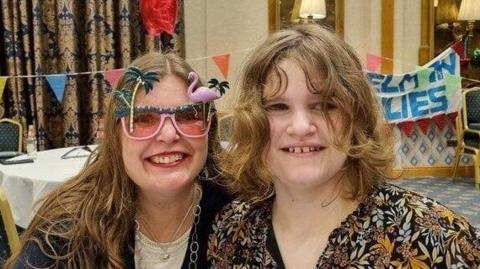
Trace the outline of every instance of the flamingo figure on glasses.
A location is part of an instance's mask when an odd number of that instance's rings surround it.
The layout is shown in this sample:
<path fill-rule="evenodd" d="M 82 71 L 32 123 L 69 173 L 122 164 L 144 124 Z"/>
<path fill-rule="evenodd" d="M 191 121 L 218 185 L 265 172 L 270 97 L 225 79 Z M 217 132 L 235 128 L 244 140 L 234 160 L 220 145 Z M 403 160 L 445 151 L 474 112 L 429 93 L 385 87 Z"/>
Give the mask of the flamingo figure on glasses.
<path fill-rule="evenodd" d="M 221 96 L 216 89 L 203 86 L 196 88 L 196 86 L 198 83 L 199 79 L 198 75 L 194 72 L 190 72 L 188 76 L 188 78 L 191 82 L 189 86 L 188 87 L 188 95 L 190 99 L 194 102 L 204 102 L 204 103 L 212 101 L 219 98 Z"/>

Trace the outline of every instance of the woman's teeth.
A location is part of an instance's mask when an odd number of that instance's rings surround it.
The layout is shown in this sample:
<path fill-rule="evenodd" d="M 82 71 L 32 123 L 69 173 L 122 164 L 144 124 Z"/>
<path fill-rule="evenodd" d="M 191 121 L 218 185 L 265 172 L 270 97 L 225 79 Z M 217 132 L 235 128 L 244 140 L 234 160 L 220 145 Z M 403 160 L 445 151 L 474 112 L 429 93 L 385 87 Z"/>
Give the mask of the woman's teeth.
<path fill-rule="evenodd" d="M 167 164 L 172 163 L 179 160 L 183 159 L 183 154 L 179 153 L 180 154 L 174 154 L 166 156 L 161 156 L 157 155 L 152 157 L 150 157 L 150 159 L 153 163 L 162 164 Z"/>

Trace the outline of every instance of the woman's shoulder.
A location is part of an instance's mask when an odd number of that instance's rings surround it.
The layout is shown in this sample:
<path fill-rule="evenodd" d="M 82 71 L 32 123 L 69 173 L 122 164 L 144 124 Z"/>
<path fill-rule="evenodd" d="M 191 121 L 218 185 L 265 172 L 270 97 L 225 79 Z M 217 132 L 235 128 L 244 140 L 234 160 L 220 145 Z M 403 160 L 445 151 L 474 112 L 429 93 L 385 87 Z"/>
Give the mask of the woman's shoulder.
<path fill-rule="evenodd" d="M 27 240 L 18 257 L 13 267 L 14 269 L 33 268 L 65 268 L 65 263 L 60 259 L 65 253 L 67 246 L 67 242 L 57 237 L 37 233 Z"/>

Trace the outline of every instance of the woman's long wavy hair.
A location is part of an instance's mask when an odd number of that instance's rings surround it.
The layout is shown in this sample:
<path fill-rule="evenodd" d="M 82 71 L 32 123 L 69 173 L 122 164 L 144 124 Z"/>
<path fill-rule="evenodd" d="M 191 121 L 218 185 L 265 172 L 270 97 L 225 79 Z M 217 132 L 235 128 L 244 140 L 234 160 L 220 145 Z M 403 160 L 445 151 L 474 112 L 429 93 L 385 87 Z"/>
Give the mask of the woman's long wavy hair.
<path fill-rule="evenodd" d="M 262 200 L 271 195 L 273 191 L 272 175 L 265 161 L 265 154 L 270 142 L 270 131 L 269 122 L 263 106 L 264 102 L 273 96 L 266 96 L 265 88 L 274 85 L 273 91 L 275 96 L 282 93 L 288 83 L 285 72 L 278 65 L 285 59 L 293 60 L 305 73 L 308 89 L 313 93 L 320 95 L 322 100 L 329 100 L 324 104 L 333 105 L 338 109 L 343 125 L 343 130 L 335 130 L 337 134 L 334 145 L 348 155 L 347 160 L 344 166 L 344 177 L 349 185 L 349 197 L 356 199 L 367 194 L 375 184 L 384 178 L 393 161 L 391 136 L 373 89 L 369 83 L 360 61 L 353 48 L 328 30 L 316 25 L 302 25 L 275 33 L 254 50 L 244 65 L 240 78 L 238 93 L 238 102 L 232 113 L 234 123 L 231 140 L 226 150 L 218 152 L 218 157 L 226 182 L 234 193 L 243 199 L 253 201 Z M 326 117 L 329 127 L 333 128 L 330 118 Z"/>
<path fill-rule="evenodd" d="M 136 186 L 126 173 L 123 161 L 121 156 L 122 146 L 119 138 L 121 130 L 118 126 L 119 122 L 114 115 L 115 101 L 110 97 L 105 120 L 104 140 L 97 148 L 97 153 L 80 173 L 60 186 L 41 201 L 41 205 L 29 226 L 22 236 L 22 245 L 19 252 L 13 254 L 6 264 L 6 268 L 12 268 L 19 256 L 25 249 L 28 243 L 38 244 L 42 252 L 53 259 L 69 268 L 91 269 L 96 268 L 125 268 L 122 259 L 124 255 L 123 251 L 128 243 L 129 236 L 133 228 L 136 209 Z M 130 63 L 143 71 L 154 71 L 158 73 L 160 79 L 169 74 L 175 75 L 182 79 L 188 84 L 188 73 L 193 70 L 183 59 L 174 54 L 149 53 Z M 211 157 L 214 148 L 219 146 L 216 137 L 217 121 L 214 117 L 209 134 L 209 147 L 206 168 L 212 176 L 218 169 Z M 122 89 L 126 83 L 122 75 L 116 89 Z"/>

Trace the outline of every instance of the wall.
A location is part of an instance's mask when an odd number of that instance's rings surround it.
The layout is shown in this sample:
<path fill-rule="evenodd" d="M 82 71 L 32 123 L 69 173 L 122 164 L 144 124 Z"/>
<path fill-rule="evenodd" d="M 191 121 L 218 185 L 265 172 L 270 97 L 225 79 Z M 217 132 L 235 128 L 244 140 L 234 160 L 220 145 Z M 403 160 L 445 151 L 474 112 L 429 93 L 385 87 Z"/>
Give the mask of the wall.
<path fill-rule="evenodd" d="M 345 16 L 344 20 L 345 30 L 344 39 L 355 48 L 362 59 L 366 60 L 366 54 L 369 53 L 376 55 L 381 55 L 381 44 L 382 40 L 381 27 L 381 18 L 382 14 L 381 5 L 381 0 L 357 1 L 359 0 L 345 0 Z M 418 63 L 418 52 L 420 44 L 420 0 L 396 0 L 395 5 L 394 16 L 393 20 L 394 24 L 394 73 L 401 73 L 413 70 Z"/>
<path fill-rule="evenodd" d="M 361 59 L 366 60 L 366 54 L 369 53 L 376 55 L 381 55 L 381 30 L 380 23 L 381 15 L 380 0 L 361 1 L 355 0 L 345 0 L 344 34 L 344 40 L 354 47 Z"/>
<path fill-rule="evenodd" d="M 234 89 L 241 62 L 253 47 L 264 39 L 268 33 L 268 1 L 264 0 L 185 0 L 184 4 L 185 14 L 185 35 L 186 57 L 188 61 L 192 66 L 200 75 L 204 84 L 210 77 L 215 77 L 219 79 L 224 79 L 221 73 L 216 65 L 210 57 L 216 55 L 227 53 L 231 53 L 230 58 L 230 69 L 228 77 L 228 81 L 232 84 L 230 88 Z M 221 99 L 217 104 L 219 109 L 224 110 L 229 107 L 234 101 L 233 90 Z"/>

